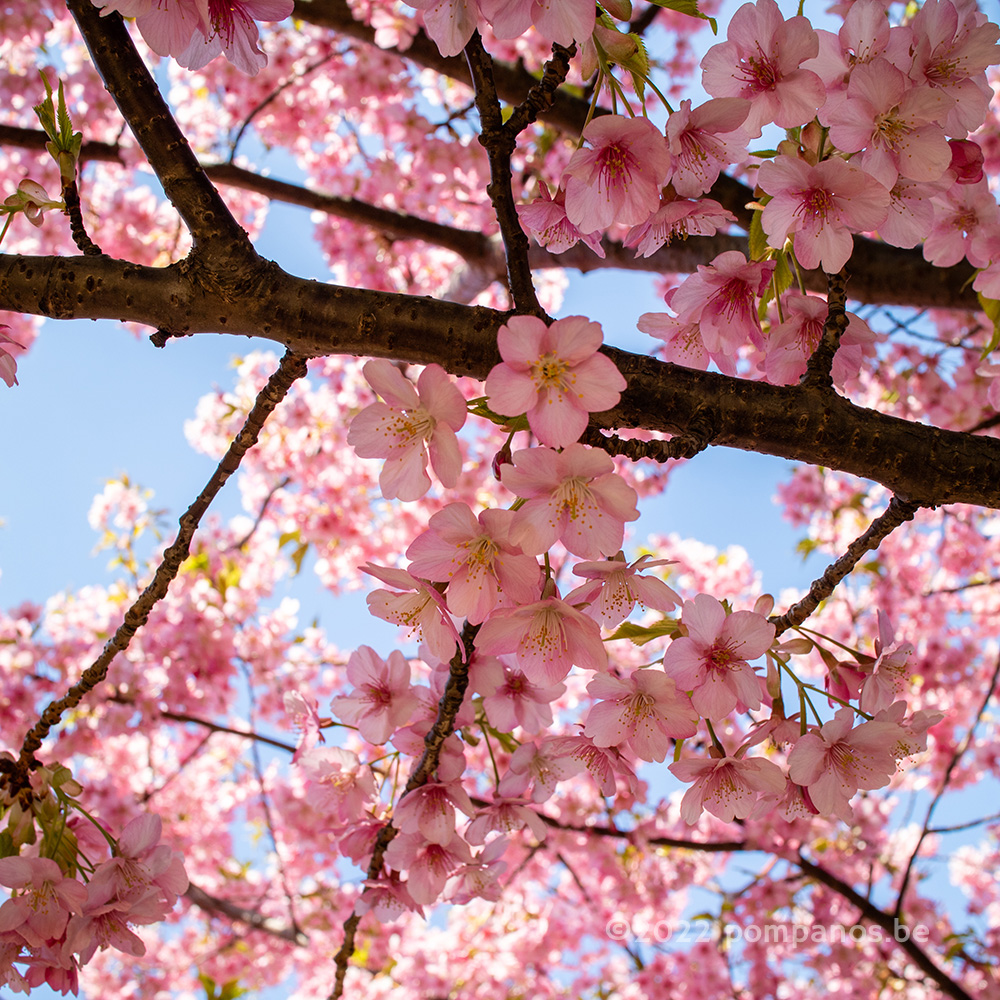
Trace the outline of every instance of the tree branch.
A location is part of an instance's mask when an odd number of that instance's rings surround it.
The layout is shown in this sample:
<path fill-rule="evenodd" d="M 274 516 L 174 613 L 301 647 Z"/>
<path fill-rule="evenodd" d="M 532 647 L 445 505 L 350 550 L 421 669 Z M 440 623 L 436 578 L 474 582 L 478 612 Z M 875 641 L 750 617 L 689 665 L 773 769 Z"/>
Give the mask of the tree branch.
<path fill-rule="evenodd" d="M 850 544 L 846 552 L 829 566 L 820 577 L 812 583 L 806 596 L 792 606 L 783 614 L 769 619 L 776 628 L 776 636 L 781 634 L 789 628 L 799 626 L 818 607 L 820 603 L 832 594 L 836 586 L 848 575 L 867 552 L 876 550 L 883 539 L 899 526 L 913 518 L 918 508 L 917 504 L 901 501 L 893 495 L 886 510 L 872 522 L 867 530 Z"/>
<path fill-rule="evenodd" d="M 97 69 L 161 183 L 168 198 L 180 214 L 191 233 L 196 248 L 212 255 L 218 267 L 226 266 L 234 272 L 257 257 L 249 239 L 203 171 L 134 46 L 120 14 L 115 11 L 103 17 L 90 0 L 67 0 L 67 6 L 77 22 Z"/>
<path fill-rule="evenodd" d="M 504 244 L 509 289 L 515 310 L 523 314 L 532 314 L 548 320 L 537 299 L 528 258 L 528 239 L 519 222 L 511 187 L 511 155 L 516 145 L 516 131 L 507 128 L 503 122 L 492 73 L 492 60 L 483 47 L 478 31 L 474 31 L 465 51 L 475 86 L 475 100 L 481 123 L 480 143 L 488 154 L 491 177 L 486 189 L 494 209 Z"/>
<path fill-rule="evenodd" d="M 449 249 L 499 280 L 505 269 L 497 238 L 379 207 L 358 199 L 326 194 L 303 186 L 267 177 L 229 163 L 200 163 L 209 180 L 264 195 L 270 199 L 371 226 L 391 238 L 414 239 Z M 907 250 L 855 236 L 851 290 L 853 301 L 883 305 L 972 309 L 979 308 L 970 284 L 974 271 L 966 261 L 949 268 L 934 267 L 923 259 L 919 250 Z M 584 273 L 611 268 L 660 274 L 691 273 L 724 251 L 736 250 L 748 254 L 748 241 L 744 236 L 717 234 L 711 237 L 694 237 L 670 242 L 648 257 L 637 256 L 635 250 L 605 237 L 601 242 L 606 256 L 602 259 L 581 243 L 557 255 L 532 242 L 527 253 L 532 268 L 570 268 Z M 46 135 L 40 130 L 0 124 L 0 144 L 45 151 Z M 120 148 L 110 143 L 90 141 L 84 143 L 80 160 L 125 164 Z M 820 269 L 802 272 L 805 288 L 826 294 L 829 279 Z M 711 195 L 719 200 L 718 189 L 732 179 L 721 177 Z M 746 201 L 751 192 L 737 182 L 732 183 Z M 992 418 L 968 430 L 982 430 L 996 424 Z"/>
<path fill-rule="evenodd" d="M 169 336 L 209 331 L 267 337 L 303 356 L 342 354 L 389 358 L 415 364 L 439 363 L 453 374 L 484 379 L 499 357 L 495 335 L 508 316 L 490 309 L 401 294 L 335 286 L 293 277 L 266 260 L 233 276 L 213 271 L 198 275 L 199 261 L 153 269 L 107 258 L 0 256 L 0 308 L 58 318 L 117 318 L 157 326 L 170 316 Z M 675 435 L 703 427 L 716 445 L 763 453 L 847 472 L 882 484 L 904 501 L 925 507 L 960 502 L 1000 509 L 1000 440 L 944 430 L 859 407 L 836 394 L 802 386 L 777 386 L 689 369 L 611 348 L 604 348 L 629 383 L 616 409 L 592 417 L 591 425 L 607 428 L 643 428 Z"/>
<path fill-rule="evenodd" d="M 468 664 L 473 654 L 475 638 L 480 626 L 466 623 L 461 634 L 462 646 L 450 660 L 449 678 L 439 703 L 437 716 L 431 728 L 424 737 L 425 751 L 411 774 L 400 798 L 427 783 L 435 770 L 445 741 L 454 731 L 454 723 L 463 701 L 468 684 Z M 356 931 L 361 918 L 356 909 L 344 923 L 344 941 L 335 958 L 335 981 L 328 1000 L 338 1000 L 342 996 L 347 969 L 355 948 Z M 379 831 L 367 871 L 367 880 L 373 880 L 381 877 L 385 851 L 398 831 L 390 821 Z"/>
<path fill-rule="evenodd" d="M 257 911 L 246 908 L 230 901 L 213 896 L 193 884 L 190 884 L 184 895 L 191 903 L 209 914 L 220 914 L 232 920 L 247 924 L 251 929 L 260 931 L 302 947 L 309 945 L 309 939 L 299 928 L 283 924 L 275 918 L 266 917 Z"/>
<path fill-rule="evenodd" d="M 202 491 L 180 519 L 177 538 L 166 550 L 152 580 L 126 612 L 123 621 L 100 655 L 63 697 L 49 704 L 39 720 L 24 738 L 19 759 L 13 771 L 5 777 L 13 794 L 28 786 L 29 771 L 35 763 L 34 755 L 51 729 L 59 723 L 64 712 L 78 705 L 84 696 L 103 680 L 112 661 L 127 648 L 136 632 L 145 624 L 152 609 L 164 596 L 190 550 L 190 543 L 201 519 L 211 502 L 238 467 L 244 455 L 256 442 L 265 420 L 287 393 L 294 381 L 306 373 L 306 360 L 289 352 L 259 394 L 243 426 Z"/>
<path fill-rule="evenodd" d="M 911 937 L 906 940 L 898 940 L 898 923 L 892 915 L 884 912 L 858 893 L 853 887 L 822 867 L 809 861 L 800 854 L 795 862 L 805 874 L 836 892 L 850 902 L 860 911 L 862 918 L 879 927 L 887 934 L 887 941 L 894 943 L 927 975 L 935 982 L 944 994 L 956 1000 L 973 1000 L 970 994 L 933 962 Z"/>

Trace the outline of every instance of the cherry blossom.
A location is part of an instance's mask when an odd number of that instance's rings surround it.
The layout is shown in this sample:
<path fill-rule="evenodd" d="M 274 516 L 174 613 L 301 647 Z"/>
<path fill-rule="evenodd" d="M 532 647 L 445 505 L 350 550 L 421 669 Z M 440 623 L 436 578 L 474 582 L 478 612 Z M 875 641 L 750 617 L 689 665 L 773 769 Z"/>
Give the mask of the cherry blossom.
<path fill-rule="evenodd" d="M 788 758 L 790 780 L 806 788 L 810 800 L 822 815 L 836 815 L 848 823 L 853 819 L 849 800 L 858 789 L 878 789 L 888 784 L 898 765 L 891 749 L 901 735 L 899 727 L 894 721 L 866 722 L 852 729 L 853 711 L 843 707 L 836 714 L 835 719 L 804 735 L 797 741 Z"/>
<path fill-rule="evenodd" d="M 0 378 L 10 387 L 19 384 L 16 376 L 17 366 L 16 357 L 0 346 Z M 0 324 L 0 345 L 11 344 L 19 348 L 23 347 L 5 332 L 11 328 L 5 324 Z"/>
<path fill-rule="evenodd" d="M 914 650 L 912 643 L 896 643 L 894 637 L 894 631 L 887 615 L 880 610 L 878 617 L 879 625 L 879 636 L 875 644 L 877 658 L 871 673 L 866 679 L 860 694 L 859 706 L 863 712 L 873 715 L 889 707 L 903 690 L 910 675 L 907 662 Z"/>
<path fill-rule="evenodd" d="M 780 767 L 768 760 L 757 757 L 712 756 L 706 759 L 686 758 L 669 765 L 670 770 L 680 781 L 695 782 L 685 793 L 681 802 L 681 815 L 686 824 L 693 825 L 698 821 L 704 809 L 726 822 L 748 818 L 762 793 L 776 795 L 785 792 L 786 778 Z"/>
<path fill-rule="evenodd" d="M 452 613 L 479 625 L 496 607 L 526 604 L 537 599 L 540 593 L 540 571 L 535 557 L 524 554 L 510 542 L 512 512 L 492 509 L 482 511 L 477 519 L 466 504 L 456 503 L 447 506 L 432 516 L 425 531 L 414 540 L 406 551 L 411 560 L 410 571 L 422 578 L 448 583 L 447 604 Z"/>
<path fill-rule="evenodd" d="M 397 591 L 377 590 L 368 595 L 367 602 L 371 614 L 420 634 L 435 657 L 446 663 L 454 655 L 457 647 L 461 648 L 460 639 L 443 598 L 437 590 L 403 570 L 369 564 L 362 569 Z"/>
<path fill-rule="evenodd" d="M 839 159 L 825 160 L 813 166 L 797 158 L 782 155 L 763 164 L 758 174 L 758 185 L 773 196 L 763 210 L 761 222 L 772 246 L 779 249 L 788 237 L 794 234 L 795 254 L 801 265 L 807 268 L 821 267 L 828 273 L 836 273 L 844 266 L 853 249 L 852 233 L 874 230 L 884 222 L 888 213 L 889 193 L 887 188 L 865 172 Z"/>
<path fill-rule="evenodd" d="M 577 149 L 565 170 L 566 212 L 570 222 L 584 232 L 607 228 L 612 222 L 635 225 L 644 221 L 657 207 L 660 189 L 666 178 L 671 158 L 663 135 L 646 119 L 608 115 L 593 120 L 583 132 L 583 137 L 592 147 Z"/>
<path fill-rule="evenodd" d="M 462 865 L 468 865 L 474 861 L 467 843 L 457 834 L 453 834 L 449 840 L 443 844 L 425 840 L 419 833 L 402 833 L 395 837 L 386 850 L 386 861 L 398 871 L 405 871 L 407 875 L 406 887 L 414 902 L 420 905 L 428 905 L 436 901 L 441 894 L 449 877 Z"/>
<path fill-rule="evenodd" d="M 670 560 L 654 560 L 648 555 L 644 555 L 629 565 L 622 556 L 596 562 L 579 562 L 573 568 L 574 574 L 591 580 L 567 594 L 566 601 L 571 604 L 586 603 L 584 611 L 606 627 L 616 626 L 629 616 L 637 603 L 647 608 L 666 612 L 683 603 L 675 591 L 656 577 L 642 575 L 643 570 L 667 564 Z"/>
<path fill-rule="evenodd" d="M 517 206 L 518 215 L 523 228 L 541 246 L 556 254 L 562 253 L 581 241 L 603 259 L 606 255 L 600 240 L 600 231 L 583 233 L 566 217 L 565 190 L 560 188 L 553 199 L 547 186 L 543 181 L 540 185 L 541 196 L 530 203 Z"/>
<path fill-rule="evenodd" d="M 601 699 L 589 712 L 584 732 L 598 746 L 626 746 L 641 760 L 662 762 L 671 746 L 671 741 L 694 735 L 698 727 L 698 718 L 687 696 L 677 692 L 674 680 L 658 670 L 648 668 L 634 671 L 630 676 L 624 678 L 606 674 L 595 677 L 588 685 L 587 691 L 594 698 Z"/>
<path fill-rule="evenodd" d="M 608 356 L 597 353 L 603 341 L 601 326 L 578 316 L 563 318 L 549 325 L 534 316 L 513 316 L 498 332 L 498 343 L 503 362 L 492 369 L 485 383 L 491 408 L 501 414 L 515 416 L 526 412 L 529 424 L 542 443 L 554 448 L 564 448 L 576 442 L 587 426 L 589 413 L 610 409 L 618 403 L 626 382 Z"/>
<path fill-rule="evenodd" d="M 596 623 L 554 595 L 516 610 L 498 610 L 484 623 L 475 640 L 477 649 L 483 654 L 498 655 L 508 653 L 516 654 L 518 667 L 533 683 L 544 686 L 557 684 L 565 678 L 574 664 L 589 670 L 604 670 L 607 665 L 607 655 Z"/>
<path fill-rule="evenodd" d="M 476 656 L 470 665 L 470 681 L 475 690 L 483 695 L 483 706 L 491 725 L 501 731 L 512 731 L 519 726 L 529 733 L 540 733 L 553 722 L 552 704 L 567 690 L 563 684 L 543 685 L 536 684 L 520 670 L 489 656 Z"/>
<path fill-rule="evenodd" d="M 369 382 L 385 401 L 371 404 L 353 419 L 347 439 L 361 458 L 386 458 L 379 480 L 384 497 L 417 501 L 432 485 L 425 471 L 429 452 L 431 465 L 443 486 L 454 486 L 461 470 L 461 456 L 455 432 L 463 426 L 466 418 L 465 400 L 439 365 L 428 365 L 419 375 L 416 389 L 390 361 L 376 360 L 365 363 L 364 372 Z"/>
<path fill-rule="evenodd" d="M 709 94 L 718 98 L 741 97 L 751 101 L 751 109 L 743 124 L 751 136 L 759 136 L 763 125 L 772 121 L 786 129 L 808 122 L 825 100 L 825 90 L 819 76 L 800 65 L 818 54 L 819 44 L 816 34 L 805 17 L 799 16 L 784 20 L 775 0 L 757 0 L 756 4 L 746 3 L 736 11 L 730 22 L 726 42 L 711 46 L 702 60 L 704 88 Z"/>
<path fill-rule="evenodd" d="M 479 0 L 484 18 L 489 22 L 498 38 L 515 38 L 521 35 L 532 25 L 547 39 L 568 47 L 575 41 L 582 42 L 589 37 L 594 27 L 595 13 L 593 6 L 585 0 L 564 0 L 560 3 L 552 3 L 545 0 Z"/>
<path fill-rule="evenodd" d="M 637 520 L 636 493 L 614 471 L 613 462 L 606 453 L 578 444 L 572 444 L 560 453 L 547 448 L 524 449 L 513 454 L 513 465 L 503 466 L 501 477 L 504 487 L 527 501 L 516 513 L 511 529 L 511 539 L 530 555 L 543 553 L 558 540 L 572 553 L 586 559 L 612 554 L 621 548 L 625 522 Z"/>
<path fill-rule="evenodd" d="M 180 65 L 193 70 L 200 69 L 219 54 L 224 53 L 227 59 L 245 73 L 255 76 L 267 63 L 267 58 L 257 45 L 259 35 L 255 20 L 280 21 L 292 14 L 293 0 L 207 0 L 208 11 L 207 28 L 193 34 L 190 42 L 180 54 L 172 52 Z"/>
<path fill-rule="evenodd" d="M 410 687 L 410 665 L 399 651 L 392 651 L 387 660 L 382 660 L 371 647 L 361 646 L 348 658 L 346 676 L 355 689 L 352 694 L 333 698 L 332 709 L 341 720 L 357 727 L 362 736 L 371 743 L 380 744 L 388 740 L 394 731 L 408 723 L 417 705 L 417 697 Z"/>
<path fill-rule="evenodd" d="M 676 238 L 684 239 L 697 235 L 710 236 L 735 221 L 735 217 L 715 201 L 705 198 L 697 201 L 677 200 L 662 202 L 660 208 L 646 221 L 631 228 L 623 241 L 623 245 L 629 247 L 636 246 L 637 256 L 648 257 L 661 247 Z"/>
<path fill-rule="evenodd" d="M 727 251 L 720 254 L 708 265 L 699 265 L 696 274 L 689 276 L 676 290 L 669 304 L 678 314 L 677 323 L 697 323 L 704 346 L 711 353 L 734 354 L 747 340 L 762 348 L 763 340 L 756 305 L 756 298 L 761 295 L 769 282 L 775 266 L 772 262 L 749 262 L 740 251 Z"/>
<path fill-rule="evenodd" d="M 740 129 L 751 110 L 751 102 L 738 98 L 722 98 L 709 101 L 692 110 L 692 101 L 683 100 L 678 110 L 669 117 L 666 128 L 666 138 L 671 157 L 669 180 L 676 192 L 683 197 L 696 198 L 708 192 L 723 168 L 743 158 L 749 136 Z"/>
<path fill-rule="evenodd" d="M 761 703 L 759 679 L 747 661 L 760 656 L 771 646 L 776 628 L 761 615 L 752 611 L 727 612 L 718 600 L 707 594 L 700 594 L 683 605 L 681 622 L 687 629 L 687 635 L 674 639 L 665 653 L 663 667 L 668 676 L 674 679 L 680 689 L 692 692 L 692 703 L 699 714 L 713 720 L 720 719 L 734 710 L 758 709 Z"/>

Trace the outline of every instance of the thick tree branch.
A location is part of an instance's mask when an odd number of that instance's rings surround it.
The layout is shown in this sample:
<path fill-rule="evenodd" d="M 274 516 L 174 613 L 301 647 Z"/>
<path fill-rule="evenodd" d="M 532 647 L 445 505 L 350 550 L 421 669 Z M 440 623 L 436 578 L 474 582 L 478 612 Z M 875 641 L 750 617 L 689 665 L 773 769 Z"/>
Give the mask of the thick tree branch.
<path fill-rule="evenodd" d="M 102 16 L 90 0 L 67 0 L 67 5 L 77 22 L 96 67 L 162 185 L 168 198 L 180 214 L 191 233 L 196 249 L 210 254 L 219 268 L 226 266 L 235 271 L 257 257 L 249 239 L 203 171 L 133 44 L 119 13 Z"/>
<path fill-rule="evenodd" d="M 214 332 L 266 337 L 305 357 L 335 354 L 382 357 L 420 364 L 437 362 L 452 373 L 483 379 L 499 360 L 495 336 L 507 314 L 423 297 L 335 286 L 293 277 L 266 260 L 233 276 L 198 273 L 199 261 L 153 269 L 107 258 L 0 256 L 0 308 L 57 318 L 116 318 L 158 326 L 169 335 Z M 778 386 L 693 370 L 607 347 L 605 350 L 629 383 L 618 408 L 592 417 L 592 425 L 605 428 L 644 428 L 674 435 L 700 429 L 717 445 L 762 453 L 843 471 L 880 483 L 903 500 L 924 506 L 963 502 L 1000 509 L 1000 442 L 992 438 L 944 430 L 863 409 L 833 393 L 800 386 Z"/>
<path fill-rule="evenodd" d="M 262 175 L 230 163 L 202 163 L 202 169 L 211 181 L 262 194 L 270 199 L 368 225 L 394 239 L 417 239 L 451 250 L 498 281 L 504 273 L 503 255 L 497 238 L 427 220 L 355 199 L 322 193 L 302 186 Z M 969 283 L 974 273 L 967 261 L 949 268 L 934 267 L 923 259 L 919 250 L 905 250 L 855 236 L 850 296 L 856 301 L 882 305 L 967 309 L 979 308 Z M 721 253 L 732 250 L 748 253 L 747 237 L 719 233 L 711 237 L 693 237 L 668 244 L 649 257 L 640 257 L 617 241 L 602 239 L 605 258 L 600 258 L 582 243 L 556 255 L 532 242 L 527 253 L 532 268 L 570 268 L 584 273 L 611 268 L 654 273 L 691 273 Z M 0 144 L 45 151 L 46 135 L 40 130 L 0 124 Z M 120 148 L 110 143 L 84 142 L 81 160 L 125 163 Z M 802 272 L 805 286 L 812 291 L 827 293 L 827 276 L 820 270 Z M 734 188 L 748 198 L 750 191 L 733 180 Z M 994 425 L 987 420 L 971 430 L 979 430 Z M 723 187 L 732 179 L 721 177 L 715 188 Z"/>

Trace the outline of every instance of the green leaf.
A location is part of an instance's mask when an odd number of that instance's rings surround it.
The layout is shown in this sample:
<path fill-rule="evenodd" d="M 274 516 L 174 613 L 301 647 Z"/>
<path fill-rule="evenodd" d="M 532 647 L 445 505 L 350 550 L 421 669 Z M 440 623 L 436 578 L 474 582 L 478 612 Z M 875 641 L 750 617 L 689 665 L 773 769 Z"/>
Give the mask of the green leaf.
<path fill-rule="evenodd" d="M 1000 301 L 988 298 L 981 293 L 976 294 L 981 307 L 993 324 L 993 332 L 990 340 L 982 352 L 981 359 L 983 359 L 1000 345 Z"/>
<path fill-rule="evenodd" d="M 295 568 L 295 575 L 301 574 L 303 560 L 309 549 L 309 542 L 302 542 L 290 556 Z"/>
<path fill-rule="evenodd" d="M 679 626 L 675 619 L 665 618 L 648 626 L 644 626 L 629 622 L 623 623 L 607 641 L 622 639 L 628 639 L 638 646 L 642 646 L 653 639 L 676 635 Z"/>
<path fill-rule="evenodd" d="M 697 0 L 651 0 L 655 5 L 665 9 L 671 10 L 708 21 L 714 34 L 718 34 L 718 28 L 716 19 L 703 14 L 698 8 Z"/>
<path fill-rule="evenodd" d="M 762 211 L 758 209 L 753 212 L 748 237 L 750 258 L 754 261 L 763 260 L 771 248 L 767 242 L 767 237 L 763 230 L 761 221 Z"/>

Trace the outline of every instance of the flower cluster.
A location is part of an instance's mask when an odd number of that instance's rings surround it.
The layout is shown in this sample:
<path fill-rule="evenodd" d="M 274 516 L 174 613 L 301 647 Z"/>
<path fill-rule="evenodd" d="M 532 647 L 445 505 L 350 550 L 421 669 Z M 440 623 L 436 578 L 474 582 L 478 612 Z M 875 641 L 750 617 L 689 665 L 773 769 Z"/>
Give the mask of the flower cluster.
<path fill-rule="evenodd" d="M 163 921 L 189 886 L 180 854 L 161 842 L 162 824 L 159 816 L 144 813 L 127 823 L 116 841 L 98 826 L 111 849 L 110 856 L 98 861 L 91 842 L 83 852 L 79 843 L 86 835 L 75 817 L 66 816 L 81 789 L 64 767 L 33 771 L 31 793 L 7 799 L 5 840 L 18 852 L 0 858 L 0 883 L 10 894 L 0 907 L 0 982 L 24 993 L 43 984 L 61 993 L 78 993 L 78 970 L 92 959 L 98 949 L 112 948 L 131 956 L 145 955 L 145 945 L 131 928 Z"/>

